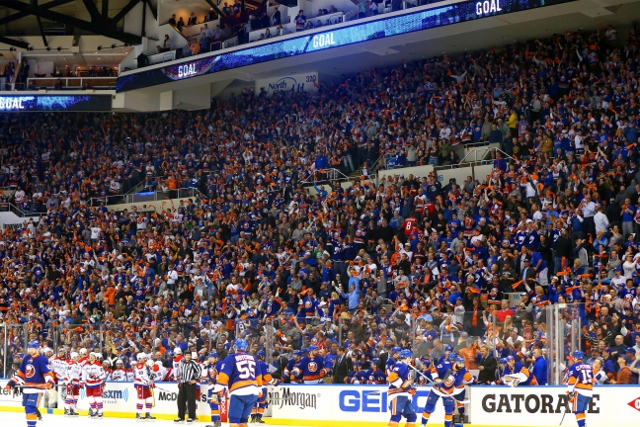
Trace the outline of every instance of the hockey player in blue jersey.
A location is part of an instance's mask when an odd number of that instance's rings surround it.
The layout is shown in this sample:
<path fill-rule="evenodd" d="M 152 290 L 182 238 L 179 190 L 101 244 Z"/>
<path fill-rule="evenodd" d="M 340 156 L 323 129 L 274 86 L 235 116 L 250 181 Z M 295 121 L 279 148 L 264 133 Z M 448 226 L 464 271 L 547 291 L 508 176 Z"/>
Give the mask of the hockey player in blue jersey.
<path fill-rule="evenodd" d="M 289 360 L 283 372 L 283 377 L 289 379 L 291 383 L 299 382 L 297 379 L 299 376 L 301 380 L 301 375 L 299 367 L 302 353 L 300 350 L 294 350 L 292 359 Z"/>
<path fill-rule="evenodd" d="M 459 392 L 459 388 L 464 385 L 465 379 L 470 375 L 464 367 L 464 359 L 458 358 L 453 352 L 450 356 L 450 360 L 453 359 L 454 364 L 448 364 L 451 368 L 447 368 L 446 372 L 441 372 L 444 368 L 443 364 L 438 365 L 438 367 L 432 370 L 432 375 L 434 379 L 434 383 L 428 396 L 422 417 L 421 425 L 424 426 L 429 422 L 431 415 L 435 410 L 438 400 L 442 398 L 445 411 L 444 424 L 445 427 L 451 427 L 456 403 L 455 395 Z"/>
<path fill-rule="evenodd" d="M 465 385 L 473 383 L 478 379 L 474 376 L 466 369 L 465 360 L 459 356 L 454 359 L 455 368 L 458 376 L 462 376 L 462 381 L 456 383 L 455 390 L 453 394 L 456 403 L 459 421 L 460 423 L 469 422 L 465 416 L 465 407 L 463 402 L 466 396 L 466 392 Z"/>
<path fill-rule="evenodd" d="M 303 384 L 318 384 L 323 382 L 323 379 L 326 375 L 326 371 L 324 368 L 324 360 L 318 353 L 318 347 L 312 344 L 308 349 L 309 354 L 301 359 L 299 367 L 302 378 Z"/>
<path fill-rule="evenodd" d="M 236 339 L 234 343 L 237 352 L 226 357 L 220 368 L 213 391 L 213 393 L 223 391 L 226 387 L 229 390 L 230 400 L 228 411 L 230 427 L 247 427 L 252 410 L 262 393 L 261 386 L 262 370 L 257 360 L 253 355 L 246 353 L 248 346 L 247 340 L 241 339 Z"/>
<path fill-rule="evenodd" d="M 23 395 L 23 405 L 25 409 L 27 424 L 28 427 L 35 427 L 38 420 L 37 409 L 44 392 L 54 386 L 54 379 L 53 374 L 48 367 L 48 361 L 47 357 L 39 355 L 39 341 L 31 341 L 28 345 L 28 354 L 23 360 L 19 369 L 6 385 L 6 390 L 10 390 L 12 387 L 21 386 Z"/>
<path fill-rule="evenodd" d="M 262 384 L 262 395 L 257 399 L 256 405 L 253 409 L 251 419 L 251 423 L 265 423 L 262 419 L 267 401 L 267 385 L 275 386 L 279 383 L 277 379 L 274 379 L 269 371 L 269 367 L 265 360 L 265 352 L 259 349 L 256 353 L 258 364 L 262 373 L 261 377 L 259 379 Z"/>
<path fill-rule="evenodd" d="M 567 382 L 568 388 L 566 392 L 570 402 L 573 406 L 573 412 L 579 427 L 585 427 L 586 423 L 586 413 L 593 394 L 594 377 L 591 365 L 583 363 L 584 355 L 582 351 L 577 350 L 572 353 L 574 364 L 569 367 L 567 374 Z"/>
<path fill-rule="evenodd" d="M 390 350 L 390 354 L 388 358 L 385 363 L 385 374 L 388 376 L 396 362 L 398 361 L 400 357 L 400 352 L 402 351 L 402 347 L 396 346 Z"/>
<path fill-rule="evenodd" d="M 217 376 L 220 371 L 223 361 L 218 359 L 218 352 L 210 352 L 207 361 L 203 367 L 203 382 L 209 384 L 208 397 L 211 414 L 211 420 L 212 424 L 205 427 L 221 427 L 220 412 L 220 405 L 224 395 L 222 392 L 214 392 L 213 390 L 216 383 Z"/>
<path fill-rule="evenodd" d="M 538 385 L 536 379 L 524 364 L 517 362 L 513 356 L 506 357 L 507 365 L 503 373 L 503 379 L 504 384 L 514 387 L 520 385 Z"/>
<path fill-rule="evenodd" d="M 388 397 L 390 401 L 389 408 L 391 415 L 388 427 L 397 427 L 404 416 L 406 420 L 405 427 L 414 427 L 417 417 L 412 404 L 412 400 L 415 393 L 409 373 L 409 369 L 408 365 L 412 362 L 412 354 L 410 350 L 402 350 L 399 355 L 399 360 L 394 364 L 389 373 L 387 379 L 389 387 L 388 392 Z"/>

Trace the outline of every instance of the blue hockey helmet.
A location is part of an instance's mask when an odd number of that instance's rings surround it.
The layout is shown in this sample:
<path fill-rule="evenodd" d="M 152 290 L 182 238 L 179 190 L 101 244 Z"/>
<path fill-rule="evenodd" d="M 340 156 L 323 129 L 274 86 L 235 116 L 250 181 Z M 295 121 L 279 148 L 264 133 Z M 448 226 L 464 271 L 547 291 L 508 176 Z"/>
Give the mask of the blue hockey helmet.
<path fill-rule="evenodd" d="M 450 353 L 447 360 L 450 362 L 455 362 L 458 356 L 457 354 L 452 352 L 451 355 Z"/>
<path fill-rule="evenodd" d="M 463 358 L 459 356 L 457 357 L 456 357 L 454 361 L 456 362 L 454 363 L 465 364 L 465 362 L 464 358 Z"/>
<path fill-rule="evenodd" d="M 293 353 L 294 356 L 299 356 L 303 353 L 299 350 L 294 350 Z"/>
<path fill-rule="evenodd" d="M 259 350 L 256 352 L 256 356 L 260 358 L 265 358 L 265 354 L 264 350 Z"/>
<path fill-rule="evenodd" d="M 391 353 L 393 354 L 397 353 L 401 353 L 402 349 L 401 347 L 397 346 L 396 346 L 392 348 Z"/>
<path fill-rule="evenodd" d="M 576 360 L 581 360 L 584 358 L 584 354 L 582 351 L 578 350 L 577 350 L 572 353 L 572 357 Z"/>
<path fill-rule="evenodd" d="M 411 350 L 405 349 L 400 352 L 400 358 L 403 359 L 412 357 L 412 353 Z"/>
<path fill-rule="evenodd" d="M 35 340 L 33 340 L 28 343 L 28 349 L 35 348 L 35 349 L 39 349 L 40 347 L 40 345 L 39 341 Z"/>
<path fill-rule="evenodd" d="M 236 339 L 234 343 L 237 351 L 246 351 L 248 347 L 248 342 L 244 339 L 238 338 L 240 339 Z"/>
<path fill-rule="evenodd" d="M 508 361 L 504 358 L 500 358 L 502 359 L 499 359 L 499 364 L 506 364 L 507 362 Z"/>
<path fill-rule="evenodd" d="M 310 352 L 319 350 L 317 349 L 319 348 L 315 345 L 310 345 L 308 348 L 309 353 Z"/>
<path fill-rule="evenodd" d="M 218 358 L 218 352 L 214 351 L 210 352 L 209 351 L 208 357 L 211 358 Z"/>
<path fill-rule="evenodd" d="M 300 354 L 307 354 L 309 352 L 308 348 L 301 348 L 300 352 L 302 353 Z"/>
<path fill-rule="evenodd" d="M 450 352 L 454 351 L 454 350 L 453 346 L 449 345 L 446 345 L 445 347 L 445 351 L 449 351 Z"/>

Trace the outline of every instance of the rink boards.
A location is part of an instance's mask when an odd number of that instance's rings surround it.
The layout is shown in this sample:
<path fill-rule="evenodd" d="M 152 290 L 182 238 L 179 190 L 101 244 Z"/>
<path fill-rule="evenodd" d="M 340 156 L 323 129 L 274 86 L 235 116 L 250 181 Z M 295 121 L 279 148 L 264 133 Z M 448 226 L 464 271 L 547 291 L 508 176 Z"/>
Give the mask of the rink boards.
<path fill-rule="evenodd" d="M 322 427 L 344 426 L 346 421 L 350 427 L 386 426 L 390 416 L 388 399 L 385 386 L 345 385 L 284 385 L 269 388 L 270 405 L 265 414 L 273 418 L 265 420 L 270 424 Z M 558 426 L 564 412 L 570 410 L 565 393 L 567 387 L 519 387 L 515 388 L 479 386 L 468 388 L 466 397 L 472 402 L 466 405 L 466 411 L 473 426 L 504 426 L 543 427 Z M 628 425 L 640 415 L 640 385 L 628 386 L 607 386 L 597 387 L 587 414 L 588 427 L 609 427 L 613 425 Z M 133 418 L 135 414 L 136 396 L 132 383 L 107 383 L 104 395 L 105 417 Z M 155 391 L 155 406 L 152 412 L 158 419 L 171 420 L 177 415 L 177 383 L 160 383 Z M 0 411 L 21 411 L 21 398 L 3 390 L 6 380 L 0 380 Z M 429 387 L 418 389 L 413 404 L 418 414 L 418 424 L 429 392 Z M 209 407 L 204 401 L 205 385 L 198 407 L 198 418 L 203 421 L 211 419 Z M 428 425 L 441 425 L 445 413 L 440 402 Z M 575 426 L 575 417 L 568 412 L 562 425 Z M 78 405 L 81 410 L 87 410 L 86 400 L 82 394 Z M 64 393 L 58 395 L 58 407 L 62 408 L 64 397 Z M 49 409 L 50 413 L 62 413 L 62 409 Z"/>

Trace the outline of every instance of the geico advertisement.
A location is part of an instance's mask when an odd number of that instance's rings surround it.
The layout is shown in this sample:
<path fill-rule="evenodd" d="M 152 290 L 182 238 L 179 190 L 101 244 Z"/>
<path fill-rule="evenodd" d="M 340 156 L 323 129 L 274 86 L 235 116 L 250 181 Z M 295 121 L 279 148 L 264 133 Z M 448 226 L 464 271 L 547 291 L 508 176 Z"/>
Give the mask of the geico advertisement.
<path fill-rule="evenodd" d="M 490 424 L 496 426 L 544 426 L 558 425 L 563 414 L 566 413 L 564 424 L 569 425 L 575 425 L 575 419 L 565 393 L 567 387 L 520 387 L 514 388 L 492 387 L 472 387 L 470 395 L 471 402 L 469 406 L 471 421 L 475 424 Z M 586 413 L 587 426 L 592 427 L 610 427 L 614 425 L 624 426 L 629 425 L 629 420 L 636 419 L 640 416 L 640 386 L 609 386 L 595 387 L 592 399 Z"/>
<path fill-rule="evenodd" d="M 390 401 L 386 392 L 388 387 L 378 386 L 358 386 L 324 385 L 314 386 L 298 385 L 292 386 L 269 387 L 269 404 L 274 418 L 294 419 L 300 417 L 300 412 L 304 411 L 305 417 L 320 420 L 367 421 L 378 422 L 390 416 L 389 407 Z M 430 388 L 419 388 L 413 399 L 414 410 L 421 416 Z M 444 417 L 444 409 L 440 403 L 432 417 Z"/>

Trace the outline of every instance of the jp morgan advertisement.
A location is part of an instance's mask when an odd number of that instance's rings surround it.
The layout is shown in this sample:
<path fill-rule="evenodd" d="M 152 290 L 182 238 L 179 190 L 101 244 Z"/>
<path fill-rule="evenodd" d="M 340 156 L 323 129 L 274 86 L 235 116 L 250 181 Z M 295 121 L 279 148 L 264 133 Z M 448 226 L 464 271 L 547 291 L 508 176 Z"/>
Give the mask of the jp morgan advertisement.
<path fill-rule="evenodd" d="M 111 103 L 112 99 L 111 95 L 29 95 L 17 96 L 11 95 L 9 96 L 0 96 L 0 113 L 39 112 L 107 112 L 111 110 Z"/>
<path fill-rule="evenodd" d="M 276 77 L 267 79 L 257 80 L 255 84 L 255 93 L 258 94 L 263 90 L 269 95 L 271 95 L 275 92 L 279 91 L 290 92 L 317 92 L 319 85 L 318 72 L 308 72 L 310 73 L 288 75 L 280 77 Z"/>
<path fill-rule="evenodd" d="M 175 65 L 146 70 L 119 77 L 117 81 L 117 92 L 123 92 L 236 68 L 303 54 L 381 38 L 400 35 L 500 15 L 571 2 L 576 0 L 474 0 L 377 20 L 365 22 L 309 35 L 294 37 L 250 47 L 240 48 L 227 53 L 209 56 L 199 55 L 190 60 L 188 58 Z"/>

